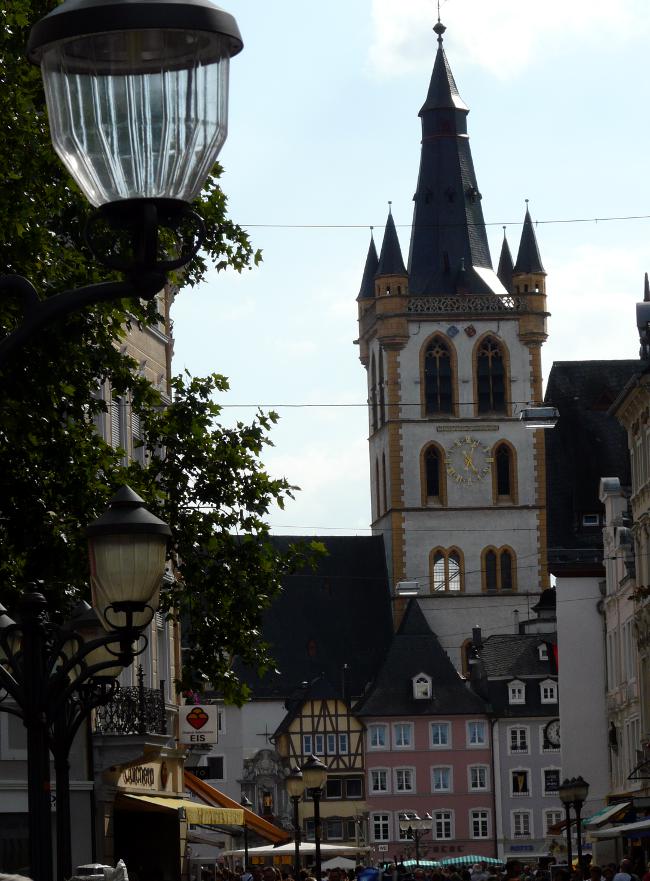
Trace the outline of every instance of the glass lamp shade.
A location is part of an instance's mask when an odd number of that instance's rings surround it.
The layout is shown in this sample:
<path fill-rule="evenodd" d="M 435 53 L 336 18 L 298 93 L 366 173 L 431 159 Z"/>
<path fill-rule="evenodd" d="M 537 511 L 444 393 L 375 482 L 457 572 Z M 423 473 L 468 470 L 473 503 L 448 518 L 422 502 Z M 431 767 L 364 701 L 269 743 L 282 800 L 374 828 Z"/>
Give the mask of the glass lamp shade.
<path fill-rule="evenodd" d="M 168 525 L 147 510 L 142 499 L 125 485 L 113 497 L 107 511 L 87 528 L 93 606 L 103 626 L 108 630 L 131 623 L 135 628 L 144 626 L 152 619 L 151 611 L 158 607 L 160 588 L 165 569 L 167 543 L 171 533 Z M 133 615 L 132 622 L 128 620 L 127 609 Z"/>
<path fill-rule="evenodd" d="M 303 775 L 299 768 L 294 767 L 286 779 L 286 786 L 288 794 L 292 798 L 299 798 L 303 795 L 305 788 L 305 783 L 303 779 Z"/>
<path fill-rule="evenodd" d="M 92 206 L 137 198 L 191 201 L 198 196 L 227 135 L 229 58 L 243 47 L 234 18 L 205 0 L 133 0 L 67 0 L 34 26 L 28 48 L 30 59 L 41 66 L 53 146 Z"/>
<path fill-rule="evenodd" d="M 558 788 L 559 797 L 563 804 L 571 804 L 574 799 L 574 791 L 575 791 L 573 782 L 575 778 L 571 780 L 570 781 L 567 777 Z"/>
<path fill-rule="evenodd" d="M 574 781 L 574 802 L 583 803 L 587 798 L 589 790 L 589 784 L 579 775 Z"/>
<path fill-rule="evenodd" d="M 313 755 L 303 764 L 301 769 L 305 788 L 311 790 L 322 788 L 327 776 L 327 766 Z"/>

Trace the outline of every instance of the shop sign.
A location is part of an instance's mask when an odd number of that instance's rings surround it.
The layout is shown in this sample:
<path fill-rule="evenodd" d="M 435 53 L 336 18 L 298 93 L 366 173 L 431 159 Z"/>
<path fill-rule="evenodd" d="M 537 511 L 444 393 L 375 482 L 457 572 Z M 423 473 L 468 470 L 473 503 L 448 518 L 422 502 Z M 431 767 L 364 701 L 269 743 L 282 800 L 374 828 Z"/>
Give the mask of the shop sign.
<path fill-rule="evenodd" d="M 187 705 L 180 708 L 180 742 L 186 744 L 213 744 L 218 742 L 218 722 L 216 705 Z"/>
<path fill-rule="evenodd" d="M 158 788 L 156 783 L 157 767 L 155 764 L 140 764 L 125 768 L 120 775 L 118 782 L 118 786 L 135 788 L 139 789 L 154 790 Z"/>

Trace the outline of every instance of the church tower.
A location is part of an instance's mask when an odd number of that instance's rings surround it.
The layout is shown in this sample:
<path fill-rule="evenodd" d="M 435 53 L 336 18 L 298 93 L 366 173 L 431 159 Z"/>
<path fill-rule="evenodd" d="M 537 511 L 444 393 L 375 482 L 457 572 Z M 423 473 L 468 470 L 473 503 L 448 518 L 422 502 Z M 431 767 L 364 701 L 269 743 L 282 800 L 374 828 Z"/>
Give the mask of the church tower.
<path fill-rule="evenodd" d="M 456 665 L 464 665 L 463 643 L 477 622 L 485 634 L 511 631 L 547 587 L 544 442 L 542 429 L 528 430 L 518 417 L 525 406 L 542 403 L 541 346 L 546 338 L 546 280 L 530 215 L 527 209 L 515 264 L 505 237 L 497 274 L 493 269 L 467 131 L 468 110 L 459 93 L 443 47 L 444 25 L 435 24 L 438 47 L 428 92 L 421 110 L 422 142 L 408 261 L 405 266 L 391 210 L 388 216 L 379 258 L 372 237 L 358 298 L 360 357 L 368 376 L 370 466 L 373 532 L 384 535 L 391 583 L 416 582 L 421 609 Z M 396 599 L 396 616 L 400 616 L 400 599 Z"/>

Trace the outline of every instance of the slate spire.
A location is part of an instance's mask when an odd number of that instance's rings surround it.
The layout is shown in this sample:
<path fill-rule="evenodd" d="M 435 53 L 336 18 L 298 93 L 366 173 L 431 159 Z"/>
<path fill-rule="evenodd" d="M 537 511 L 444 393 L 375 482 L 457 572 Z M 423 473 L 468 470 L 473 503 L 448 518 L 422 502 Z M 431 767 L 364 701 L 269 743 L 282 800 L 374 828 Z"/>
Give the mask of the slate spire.
<path fill-rule="evenodd" d="M 646 271 L 644 278 L 644 302 L 650 302 L 650 284 L 648 274 Z"/>
<path fill-rule="evenodd" d="M 391 204 L 389 201 L 389 211 L 376 274 L 378 276 L 406 276 L 406 271 L 391 209 Z"/>
<path fill-rule="evenodd" d="M 442 36 L 446 28 L 439 20 L 433 29 L 438 36 L 438 47 L 427 96 L 419 114 L 422 122 L 422 142 L 420 166 L 416 192 L 408 267 L 410 293 L 417 295 L 446 295 L 458 293 L 459 275 L 461 271 L 463 291 L 484 294 L 500 288 L 493 274 L 479 191 L 467 135 L 467 117 L 469 110 L 460 96 L 444 50 Z"/>
<path fill-rule="evenodd" d="M 377 272 L 379 262 L 373 234 L 373 227 L 371 227 L 371 237 L 365 265 L 360 290 L 357 299 L 374 298 L 374 279 Z"/>
<path fill-rule="evenodd" d="M 517 258 L 514 268 L 514 273 L 527 273 L 525 274 L 537 273 L 546 274 L 542 264 L 535 233 L 530 213 L 528 207 L 528 200 L 526 200 L 526 211 Z"/>
<path fill-rule="evenodd" d="M 514 265 L 506 234 L 506 227 L 503 226 L 504 234 L 499 262 L 497 272 L 498 278 L 509 293 L 512 291 L 513 279 L 513 273 Z"/>

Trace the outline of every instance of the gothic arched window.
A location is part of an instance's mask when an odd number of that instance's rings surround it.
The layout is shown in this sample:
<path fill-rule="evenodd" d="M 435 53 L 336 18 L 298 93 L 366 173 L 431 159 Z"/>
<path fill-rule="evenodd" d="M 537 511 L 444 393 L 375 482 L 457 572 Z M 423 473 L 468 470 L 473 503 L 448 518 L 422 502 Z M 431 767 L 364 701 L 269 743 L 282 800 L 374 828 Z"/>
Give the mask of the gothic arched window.
<path fill-rule="evenodd" d="M 371 433 L 374 433 L 378 429 L 377 408 L 377 383 L 376 364 L 374 352 L 371 359 L 370 384 L 370 394 L 371 416 Z"/>
<path fill-rule="evenodd" d="M 503 347 L 495 338 L 488 336 L 481 341 L 477 352 L 476 369 L 477 403 L 478 413 L 507 413 L 506 386 L 506 367 Z"/>
<path fill-rule="evenodd" d="M 516 459 L 516 454 L 514 449 L 508 442 L 502 441 L 495 446 L 492 453 L 493 495 L 494 503 L 506 501 L 516 502 L 517 492 Z"/>
<path fill-rule="evenodd" d="M 463 591 L 463 569 L 461 552 L 455 548 L 448 549 L 438 548 L 431 553 L 430 562 L 432 592 L 446 591 L 454 592 Z"/>
<path fill-rule="evenodd" d="M 425 415 L 442 414 L 453 414 L 453 382 L 452 355 L 449 344 L 440 336 L 436 336 L 427 344 L 424 354 L 424 405 Z"/>
<path fill-rule="evenodd" d="M 385 386 L 384 375 L 384 358 L 383 353 L 380 349 L 379 356 L 379 371 L 378 375 L 379 403 L 379 425 L 381 426 L 386 423 Z"/>
<path fill-rule="evenodd" d="M 503 547 L 498 549 L 494 548 L 488 548 L 483 551 L 482 557 L 483 591 L 490 593 L 516 590 L 516 566 L 514 552 L 509 548 Z"/>

